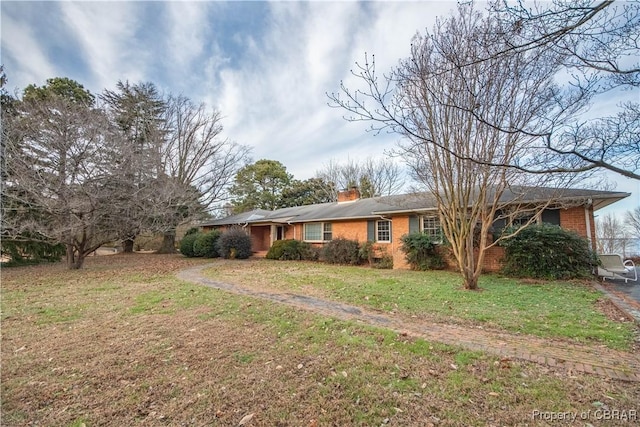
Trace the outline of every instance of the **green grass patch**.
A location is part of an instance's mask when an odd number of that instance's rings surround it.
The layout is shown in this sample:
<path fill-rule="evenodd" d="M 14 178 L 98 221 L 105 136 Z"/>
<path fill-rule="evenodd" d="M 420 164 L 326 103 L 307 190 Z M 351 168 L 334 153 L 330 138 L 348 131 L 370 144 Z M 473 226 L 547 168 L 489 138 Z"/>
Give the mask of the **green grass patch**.
<path fill-rule="evenodd" d="M 472 322 L 485 327 L 502 329 L 511 332 L 553 338 L 568 338 L 585 343 L 596 341 L 617 349 L 628 349 L 634 338 L 634 326 L 630 323 L 622 323 L 610 320 L 596 308 L 596 303 L 603 295 L 584 284 L 557 281 L 532 284 L 519 280 L 490 275 L 481 276 L 480 291 L 463 290 L 459 274 L 445 271 L 422 271 L 382 270 L 359 267 L 338 266 L 307 262 L 285 262 L 262 260 L 252 262 L 251 268 L 238 269 L 236 263 L 220 264 L 205 272 L 209 277 L 249 286 L 259 277 L 263 285 L 290 292 L 313 289 L 321 296 L 343 302 L 411 316 L 427 316 L 439 322 Z"/>
<path fill-rule="evenodd" d="M 3 322 L 2 369 L 2 415 L 8 424 L 37 425 L 237 425 L 245 414 L 254 413 L 254 425 L 464 425 L 517 425 L 531 416 L 533 409 L 562 412 L 594 410 L 594 402 L 602 402 L 615 410 L 636 409 L 640 390 L 622 381 L 604 381 L 597 376 L 561 371 L 413 338 L 389 330 L 322 316 L 268 301 L 241 296 L 176 280 L 173 270 L 158 274 L 158 265 L 147 266 L 149 258 L 113 257 L 113 265 L 90 266 L 81 273 L 39 268 L 3 276 L 3 309 L 11 313 Z M 361 275 L 367 281 L 409 292 L 412 286 L 404 275 L 374 276 Z M 314 288 L 301 280 L 300 290 L 331 293 L 331 286 Z M 352 278 L 341 269 L 340 286 L 353 286 Z M 83 317 L 60 325 L 57 321 L 77 312 Z M 253 269 L 254 262 L 233 265 L 238 270 Z M 305 265 L 299 265 L 297 273 L 315 276 Z M 254 268 L 254 281 L 264 277 Z M 373 295 L 366 286 L 360 295 Z M 53 320 L 38 325 L 38 318 Z M 359 298 L 360 304 L 369 304 L 365 298 Z M 394 310 L 409 310 L 399 304 Z M 334 296 L 344 302 L 347 296 Z"/>

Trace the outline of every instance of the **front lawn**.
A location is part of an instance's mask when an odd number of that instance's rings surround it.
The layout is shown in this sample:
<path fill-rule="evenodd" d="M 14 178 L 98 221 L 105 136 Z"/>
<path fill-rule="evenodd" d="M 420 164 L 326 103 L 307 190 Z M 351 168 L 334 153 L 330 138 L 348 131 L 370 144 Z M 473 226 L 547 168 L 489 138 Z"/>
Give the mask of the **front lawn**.
<path fill-rule="evenodd" d="M 361 267 L 339 266 L 308 262 L 261 260 L 220 262 L 205 271 L 208 276 L 220 280 L 252 287 L 262 287 L 287 292 L 310 294 L 379 310 L 441 322 L 473 325 L 542 337 L 567 338 L 584 343 L 599 342 L 616 349 L 628 349 L 634 340 L 634 325 L 609 319 L 597 306 L 603 295 L 584 283 L 550 282 L 529 282 L 490 275 L 483 276 L 480 281 L 481 291 L 462 290 L 460 276 L 452 272 L 442 271 L 421 272 L 397 270 L 380 270 Z"/>
<path fill-rule="evenodd" d="M 266 301 L 236 295 L 175 279 L 176 271 L 208 261 L 156 255 L 115 255 L 88 259 L 84 271 L 68 271 L 61 264 L 2 269 L 1 413 L 3 426 L 239 426 L 297 426 L 436 426 L 539 425 L 545 422 L 533 414 L 552 413 L 594 414 L 596 410 L 619 411 L 640 411 L 640 385 L 503 358 L 414 338 L 354 322 L 342 321 Z M 328 274 L 332 267 L 316 264 L 216 261 L 221 273 L 253 279 L 255 287 L 270 284 L 299 292 L 333 292 L 343 300 L 359 297 L 342 286 L 309 285 L 317 274 Z M 365 283 L 412 277 L 413 273 L 336 268 L 334 273 L 349 281 L 363 279 L 362 304 L 378 304 L 386 310 L 395 308 L 396 302 L 377 302 Z M 277 270 L 289 266 L 308 280 L 293 281 L 293 276 Z M 258 275 L 270 272 L 292 280 L 289 284 Z M 612 425 L 610 421 L 593 417 L 588 420 L 594 426 Z M 382 282 L 379 289 L 392 288 L 395 282 Z"/>

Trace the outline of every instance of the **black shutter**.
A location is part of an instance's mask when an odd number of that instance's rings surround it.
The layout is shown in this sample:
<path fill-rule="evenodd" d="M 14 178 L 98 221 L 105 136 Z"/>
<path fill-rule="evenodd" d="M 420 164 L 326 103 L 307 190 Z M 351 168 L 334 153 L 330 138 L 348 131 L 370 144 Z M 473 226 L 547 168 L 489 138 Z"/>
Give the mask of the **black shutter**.
<path fill-rule="evenodd" d="M 419 217 L 415 215 L 409 217 L 409 233 L 415 233 L 420 231 Z"/>
<path fill-rule="evenodd" d="M 370 219 L 367 223 L 367 240 L 371 242 L 375 242 L 375 221 L 371 220 Z"/>

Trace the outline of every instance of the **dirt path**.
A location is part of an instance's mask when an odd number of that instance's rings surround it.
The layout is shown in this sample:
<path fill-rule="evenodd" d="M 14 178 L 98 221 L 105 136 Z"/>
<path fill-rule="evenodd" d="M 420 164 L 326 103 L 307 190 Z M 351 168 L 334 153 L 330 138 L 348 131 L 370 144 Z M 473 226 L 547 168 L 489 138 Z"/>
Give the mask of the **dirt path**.
<path fill-rule="evenodd" d="M 427 323 L 369 310 L 363 308 L 303 295 L 297 294 L 260 291 L 249 288 L 213 280 L 203 276 L 202 271 L 211 265 L 204 265 L 181 271 L 177 275 L 179 279 L 234 293 L 276 302 L 344 320 L 355 320 L 369 325 L 386 328 L 430 341 L 459 346 L 471 350 L 481 351 L 506 358 L 519 359 L 573 371 L 584 372 L 617 379 L 640 382 L 640 355 L 610 349 L 603 346 L 588 346 L 573 344 L 558 340 L 544 339 L 531 336 L 522 336 L 444 324 Z"/>

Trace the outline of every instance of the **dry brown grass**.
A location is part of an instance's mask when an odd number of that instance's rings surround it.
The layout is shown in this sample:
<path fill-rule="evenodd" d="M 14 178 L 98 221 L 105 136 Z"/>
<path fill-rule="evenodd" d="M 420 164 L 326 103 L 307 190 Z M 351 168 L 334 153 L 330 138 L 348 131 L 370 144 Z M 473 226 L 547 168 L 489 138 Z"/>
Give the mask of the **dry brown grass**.
<path fill-rule="evenodd" d="M 141 425 L 237 426 L 244 418 L 248 426 L 378 426 L 546 425 L 531 418 L 534 410 L 579 413 L 603 408 L 640 411 L 640 385 L 569 373 L 412 339 L 388 331 L 327 318 L 302 311 L 181 282 L 174 278 L 174 271 L 202 262 L 175 256 L 142 255 L 119 255 L 89 259 L 84 271 L 67 271 L 60 264 L 2 270 L 2 426 L 112 426 Z M 617 425 L 593 418 L 592 425 Z"/>

